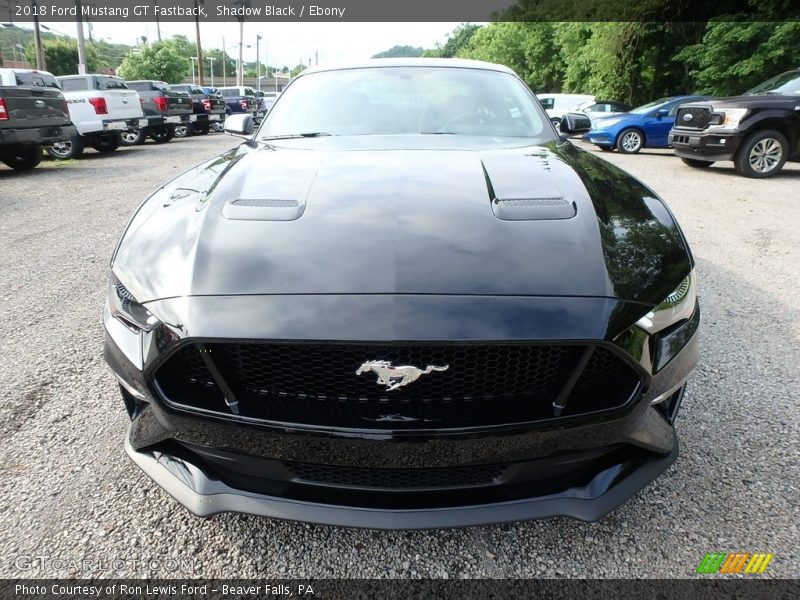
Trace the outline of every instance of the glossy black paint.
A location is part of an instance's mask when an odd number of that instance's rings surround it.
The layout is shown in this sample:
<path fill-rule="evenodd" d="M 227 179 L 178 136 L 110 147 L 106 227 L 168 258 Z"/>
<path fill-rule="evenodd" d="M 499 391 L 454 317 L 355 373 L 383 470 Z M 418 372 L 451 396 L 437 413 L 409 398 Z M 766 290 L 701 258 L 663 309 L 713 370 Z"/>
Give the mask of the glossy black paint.
<path fill-rule="evenodd" d="M 694 266 L 688 246 L 670 211 L 652 190 L 617 168 L 553 135 L 551 140 L 535 144 L 517 139 L 489 139 L 460 136 L 353 136 L 246 143 L 175 178 L 142 204 L 132 219 L 111 261 L 114 274 L 162 323 L 151 332 L 140 334 L 136 356 L 114 336 L 129 336 L 107 313 L 106 359 L 123 383 L 123 395 L 131 415 L 128 453 L 176 498 L 199 515 L 237 509 L 282 518 L 374 527 L 453 526 L 564 514 L 592 520 L 608 512 L 666 469 L 678 453 L 673 425 L 650 400 L 683 386 L 697 361 L 697 326 L 671 329 L 671 338 L 648 334 L 634 324 L 679 285 Z M 559 418 L 534 424 L 462 429 L 344 429 L 245 422 L 235 416 L 201 416 L 167 406 L 153 383 L 153 373 L 181 344 L 193 339 L 385 341 L 555 341 L 566 344 L 593 342 L 613 348 L 641 375 L 642 385 L 631 402 L 614 412 Z M 500 464 L 521 476 L 489 489 L 465 491 L 455 500 L 384 490 L 354 501 L 351 489 L 291 483 L 286 473 L 288 463 L 370 469 L 464 468 Z M 538 210 L 531 198 L 561 199 L 557 209 Z M 449 516 L 436 520 L 443 507 Z"/>
<path fill-rule="evenodd" d="M 619 169 L 562 141 L 539 146 L 474 147 L 475 141 L 429 136 L 395 136 L 372 140 L 367 153 L 360 140 L 330 138 L 281 142 L 281 146 L 242 146 L 183 175 L 152 196 L 135 215 L 114 259 L 114 270 L 142 303 L 168 297 L 251 294 L 459 294 L 609 297 L 655 305 L 691 271 L 691 258 L 680 230 L 664 204 L 652 191 Z M 577 214 L 571 219 L 506 221 L 493 216 L 488 181 L 496 199 L 559 196 L 576 205 Z M 225 205 L 239 199 L 296 201 L 305 208 L 295 221 L 272 221 L 269 207 L 245 221 L 223 217 Z M 169 198 L 176 189 L 191 190 L 178 199 Z"/>

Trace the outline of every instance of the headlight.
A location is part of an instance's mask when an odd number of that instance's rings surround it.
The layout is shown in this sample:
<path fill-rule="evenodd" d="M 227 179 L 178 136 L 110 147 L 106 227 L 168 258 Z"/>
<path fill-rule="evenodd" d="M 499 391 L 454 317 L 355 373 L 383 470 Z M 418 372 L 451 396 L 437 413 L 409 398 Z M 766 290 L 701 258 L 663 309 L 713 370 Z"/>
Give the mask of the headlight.
<path fill-rule="evenodd" d="M 691 317 L 694 311 L 696 302 L 696 289 L 694 272 L 692 271 L 665 299 L 636 323 L 640 327 L 651 334 L 656 333 L 678 322 Z"/>
<path fill-rule="evenodd" d="M 110 277 L 108 297 L 109 295 L 109 305 L 112 316 L 118 319 L 131 329 L 135 331 L 151 331 L 158 323 L 158 319 L 150 313 L 148 309 L 138 302 L 126 287 L 112 273 Z"/>
<path fill-rule="evenodd" d="M 746 116 L 750 109 L 740 108 L 732 108 L 713 114 L 710 127 L 733 129 L 737 128 L 742 119 Z"/>

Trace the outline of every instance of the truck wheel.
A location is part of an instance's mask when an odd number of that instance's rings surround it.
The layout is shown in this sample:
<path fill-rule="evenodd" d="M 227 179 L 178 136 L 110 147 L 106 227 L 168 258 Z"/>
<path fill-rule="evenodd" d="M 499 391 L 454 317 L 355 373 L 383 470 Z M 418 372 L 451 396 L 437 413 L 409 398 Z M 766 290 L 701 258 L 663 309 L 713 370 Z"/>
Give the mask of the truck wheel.
<path fill-rule="evenodd" d="M 619 133 L 617 140 L 616 146 L 620 153 L 627 154 L 631 154 L 638 153 L 644 145 L 644 137 L 641 131 L 635 128 L 628 128 Z"/>
<path fill-rule="evenodd" d="M 217 132 L 222 132 L 224 129 L 224 123 L 220 121 L 216 121 L 211 124 L 212 131 Z"/>
<path fill-rule="evenodd" d="M 3 150 L 0 154 L 0 160 L 11 168 L 17 170 L 29 170 L 35 168 L 41 161 L 43 157 L 41 145 L 13 145 Z"/>
<path fill-rule="evenodd" d="M 97 151 L 101 153 L 109 153 L 118 149 L 122 142 L 120 133 L 113 133 L 111 134 L 105 134 L 94 138 L 91 142 L 92 147 Z"/>
<path fill-rule="evenodd" d="M 144 144 L 145 141 L 148 135 L 146 127 L 141 129 L 133 130 L 129 130 L 121 133 L 121 146 L 132 146 Z"/>
<path fill-rule="evenodd" d="M 789 145 L 785 136 L 776 130 L 761 130 L 754 132 L 747 136 L 740 146 L 734 158 L 735 169 L 740 175 L 750 178 L 765 178 L 770 177 L 780 172 L 788 156 Z"/>
<path fill-rule="evenodd" d="M 77 158 L 81 156 L 84 150 L 84 141 L 82 136 L 78 135 L 72 137 L 68 140 L 54 143 L 53 145 L 47 148 L 48 154 L 54 158 L 59 159 L 68 159 Z"/>
<path fill-rule="evenodd" d="M 683 163 L 691 167 L 700 169 L 709 167 L 714 164 L 714 161 L 709 161 L 687 158 L 681 158 Z"/>
<path fill-rule="evenodd" d="M 184 138 L 189 137 L 192 133 L 191 129 L 188 125 L 183 124 L 174 126 L 174 137 L 179 138 Z"/>
<path fill-rule="evenodd" d="M 175 128 L 168 126 L 158 126 L 160 127 L 152 128 L 150 133 L 150 137 L 158 144 L 167 143 L 175 137 Z"/>
<path fill-rule="evenodd" d="M 193 131 L 193 135 L 207 135 L 209 132 L 209 123 L 202 123 L 204 124 L 196 125 Z"/>
<path fill-rule="evenodd" d="M 551 119 L 551 121 L 557 133 L 560 133 L 560 128 L 561 120 L 559 119 Z"/>

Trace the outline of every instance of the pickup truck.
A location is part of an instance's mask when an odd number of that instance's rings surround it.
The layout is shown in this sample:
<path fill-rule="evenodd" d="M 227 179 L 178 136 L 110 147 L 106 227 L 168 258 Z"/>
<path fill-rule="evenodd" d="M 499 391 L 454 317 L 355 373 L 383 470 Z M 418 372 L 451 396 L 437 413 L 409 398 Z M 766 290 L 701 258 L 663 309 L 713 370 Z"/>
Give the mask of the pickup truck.
<path fill-rule="evenodd" d="M 249 113 L 255 117 L 258 110 L 258 103 L 255 97 L 255 93 L 253 89 L 248 87 L 223 87 L 218 89 L 226 104 L 226 114 Z"/>
<path fill-rule="evenodd" d="M 193 114 L 192 101 L 188 94 L 172 90 L 168 84 L 162 81 L 150 80 L 126 81 L 128 88 L 138 91 L 141 100 L 142 108 L 148 121 L 148 126 L 123 134 L 123 145 L 135 145 L 142 144 L 148 136 L 156 143 L 165 143 L 175 137 L 176 128 L 185 127 L 196 121 L 197 117 Z"/>
<path fill-rule="evenodd" d="M 99 74 L 61 76 L 56 78 L 67 101 L 70 117 L 77 130 L 77 134 L 68 141 L 55 143 L 47 150 L 50 155 L 58 159 L 77 158 L 82 154 L 87 144 L 102 153 L 114 152 L 121 144 L 121 133 L 131 129 L 136 129 L 146 125 L 138 94 L 127 87 L 121 78 Z"/>
<path fill-rule="evenodd" d="M 800 162 L 800 68 L 772 78 L 739 96 L 685 104 L 679 108 L 674 126 L 669 133 L 669 142 L 683 162 L 692 168 L 706 168 L 718 161 L 733 161 L 735 169 L 740 175 L 751 178 L 767 178 L 779 173 L 787 161 Z"/>
<path fill-rule="evenodd" d="M 0 161 L 17 170 L 25 170 L 34 168 L 42 161 L 42 147 L 57 142 L 67 141 L 78 133 L 71 123 L 66 102 L 55 78 L 48 72 L 19 69 L 0 69 Z"/>
<path fill-rule="evenodd" d="M 189 127 L 176 128 L 176 137 L 183 137 L 190 135 L 207 135 L 212 124 L 224 121 L 225 113 L 225 102 L 220 96 L 207 93 L 200 87 L 188 84 L 177 84 L 169 86 L 172 90 L 189 94 L 192 101 L 193 111 L 197 118 L 196 122 Z"/>

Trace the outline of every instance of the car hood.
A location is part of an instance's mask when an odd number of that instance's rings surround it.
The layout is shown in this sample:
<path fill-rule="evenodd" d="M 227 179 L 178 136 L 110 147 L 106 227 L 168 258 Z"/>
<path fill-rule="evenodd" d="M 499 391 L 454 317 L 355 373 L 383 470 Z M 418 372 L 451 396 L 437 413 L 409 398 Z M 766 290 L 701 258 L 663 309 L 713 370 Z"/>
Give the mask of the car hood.
<path fill-rule="evenodd" d="M 691 268 L 691 257 L 671 213 L 651 190 L 621 170 L 563 141 L 534 146 L 466 148 L 441 136 L 424 136 L 420 143 L 372 140 L 351 145 L 335 138 L 287 142 L 281 146 L 241 146 L 178 177 L 151 196 L 134 215 L 116 251 L 112 270 L 141 302 L 180 296 L 267 294 L 421 294 L 610 297 L 652 304 L 659 302 L 678 285 Z"/>
<path fill-rule="evenodd" d="M 758 109 L 770 108 L 790 110 L 796 110 L 800 105 L 800 95 L 787 95 L 761 93 L 757 94 L 750 94 L 689 103 L 686 105 L 699 106 L 709 106 L 714 110 L 728 108 L 760 108 Z"/>

